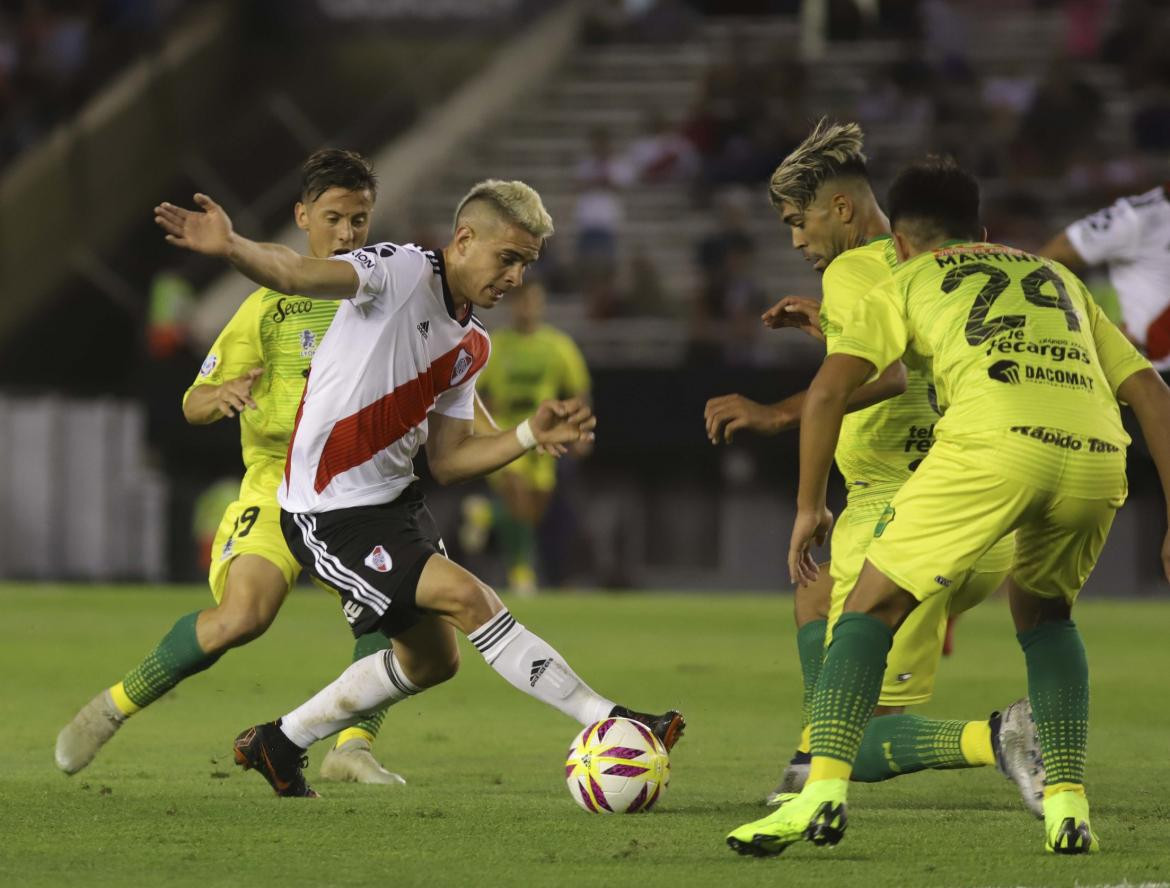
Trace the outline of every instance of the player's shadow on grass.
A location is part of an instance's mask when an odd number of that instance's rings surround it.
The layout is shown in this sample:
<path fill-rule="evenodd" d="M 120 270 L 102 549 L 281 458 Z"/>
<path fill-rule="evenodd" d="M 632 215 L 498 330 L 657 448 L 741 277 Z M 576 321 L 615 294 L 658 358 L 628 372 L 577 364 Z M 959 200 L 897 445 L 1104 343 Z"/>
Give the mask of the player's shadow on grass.
<path fill-rule="evenodd" d="M 730 800 L 711 804 L 697 804 L 679 805 L 671 804 L 667 807 L 656 809 L 655 814 L 665 813 L 688 815 L 718 814 L 741 818 L 744 822 L 764 817 L 775 809 L 764 805 L 762 801 L 738 800 Z"/>
<path fill-rule="evenodd" d="M 981 811 L 1000 815 L 1006 813 L 1016 813 L 1029 820 L 1034 820 L 1017 797 L 1006 798 L 1002 801 L 976 799 L 970 800 L 956 800 L 941 804 L 933 801 L 927 804 L 915 805 L 912 799 L 896 806 L 866 804 L 864 808 L 865 812 L 879 814 L 886 817 L 900 817 L 911 811 L 916 816 L 936 812 L 942 814 L 958 814 Z M 850 814 L 854 811 L 855 805 L 850 802 Z"/>

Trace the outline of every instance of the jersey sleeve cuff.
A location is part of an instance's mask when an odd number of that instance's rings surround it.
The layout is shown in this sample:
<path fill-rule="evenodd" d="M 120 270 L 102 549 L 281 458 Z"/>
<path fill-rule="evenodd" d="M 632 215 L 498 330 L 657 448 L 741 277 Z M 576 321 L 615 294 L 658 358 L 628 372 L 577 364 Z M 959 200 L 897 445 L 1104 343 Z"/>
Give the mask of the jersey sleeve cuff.
<path fill-rule="evenodd" d="M 1084 236 L 1082 223 L 1078 221 L 1071 224 L 1065 229 L 1065 234 L 1074 250 L 1087 265 L 1096 265 L 1105 260 L 1105 255 L 1100 255 L 1089 246 Z"/>
<path fill-rule="evenodd" d="M 344 261 L 351 265 L 358 277 L 358 285 L 353 295 L 347 298 L 353 304 L 360 307 L 371 303 L 382 288 L 385 272 L 375 256 L 363 250 L 357 250 L 350 253 L 329 257 L 332 261 Z"/>

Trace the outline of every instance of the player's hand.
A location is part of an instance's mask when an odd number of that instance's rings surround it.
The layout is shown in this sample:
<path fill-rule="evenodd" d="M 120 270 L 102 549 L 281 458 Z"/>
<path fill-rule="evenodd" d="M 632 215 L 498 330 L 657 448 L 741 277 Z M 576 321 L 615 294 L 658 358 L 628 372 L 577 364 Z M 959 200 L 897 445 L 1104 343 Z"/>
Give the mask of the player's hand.
<path fill-rule="evenodd" d="M 776 435 L 784 428 L 785 416 L 774 407 L 761 404 L 738 394 L 729 394 L 710 399 L 706 404 L 704 415 L 707 436 L 712 444 L 731 443 L 738 431 L 745 430 L 768 436 Z"/>
<path fill-rule="evenodd" d="M 228 257 L 230 250 L 232 230 L 231 220 L 220 206 L 205 194 L 197 193 L 193 197 L 200 210 L 188 210 L 165 202 L 155 207 L 155 221 L 166 233 L 165 239 L 171 244 L 211 256 Z"/>
<path fill-rule="evenodd" d="M 811 553 L 812 545 L 823 545 L 832 526 L 834 516 L 825 506 L 810 510 L 798 510 L 791 537 L 788 559 L 791 583 L 806 586 L 815 581 L 818 575 L 818 565 Z"/>
<path fill-rule="evenodd" d="M 820 326 L 820 303 L 810 299 L 796 296 L 786 296 L 764 312 L 761 318 L 764 324 L 771 329 L 790 327 L 799 329 L 815 339 L 824 342 L 825 338 Z"/>
<path fill-rule="evenodd" d="M 263 367 L 256 367 L 239 377 L 225 382 L 220 386 L 216 395 L 216 406 L 225 418 L 232 418 L 247 408 L 256 409 L 257 405 L 251 395 L 251 390 L 254 383 L 263 373 Z"/>
<path fill-rule="evenodd" d="M 564 400 L 549 400 L 542 403 L 537 410 L 529 419 L 529 426 L 538 443 L 538 447 L 550 448 L 559 448 L 560 452 L 553 455 L 561 455 L 566 449 L 562 446 L 581 441 L 593 441 L 597 420 L 589 406 L 576 398 Z"/>

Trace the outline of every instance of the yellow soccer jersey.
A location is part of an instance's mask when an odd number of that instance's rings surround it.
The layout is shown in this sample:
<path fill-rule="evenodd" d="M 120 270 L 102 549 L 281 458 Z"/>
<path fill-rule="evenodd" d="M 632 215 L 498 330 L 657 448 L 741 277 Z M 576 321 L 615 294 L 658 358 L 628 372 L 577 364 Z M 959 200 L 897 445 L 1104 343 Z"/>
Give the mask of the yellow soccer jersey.
<path fill-rule="evenodd" d="M 835 454 L 836 463 L 846 481 L 850 503 L 856 505 L 872 500 L 884 506 L 896 488 L 905 482 L 930 449 L 937 414 L 931 405 L 931 388 L 929 376 L 920 370 L 910 370 L 907 376 L 907 391 L 901 395 L 845 416 Z M 842 329 L 856 307 L 873 288 L 890 280 L 897 261 L 891 237 L 883 237 L 839 255 L 825 269 L 822 288 L 821 326 L 830 351 L 841 335 Z"/>
<path fill-rule="evenodd" d="M 1007 478 L 1074 496 L 1101 497 L 1103 478 L 1113 478 L 1116 489 L 1107 495 L 1124 495 L 1124 457 L 1129 438 L 1123 428 L 1115 393 L 1125 378 L 1150 365 L 1103 314 L 1080 281 L 1060 264 L 993 243 L 948 243 L 900 265 L 889 282 L 875 289 L 860 303 L 828 351 L 863 358 L 882 370 L 909 350 L 931 363 L 939 402 L 946 414 L 935 427 L 937 440 L 957 443 L 963 452 L 993 459 L 996 470 Z"/>
<path fill-rule="evenodd" d="M 570 397 L 587 393 L 590 387 L 590 379 L 583 356 L 569 336 L 550 326 L 542 325 L 528 335 L 511 328 L 492 331 L 492 356 L 477 380 L 477 390 L 486 399 L 499 424 L 506 427 L 518 424 L 531 415 L 543 400 Z"/>
<path fill-rule="evenodd" d="M 243 375 L 252 368 L 263 366 L 264 372 L 251 391 L 258 408 L 244 410 L 240 415 L 242 454 L 246 471 L 244 489 L 252 482 L 271 491 L 273 495 L 279 483 L 290 437 L 312 357 L 331 323 L 340 303 L 334 300 L 315 300 L 259 289 L 248 296 L 213 344 L 194 382 L 183 398 L 200 385 L 217 385 Z M 273 462 L 278 463 L 277 471 L 272 471 Z"/>

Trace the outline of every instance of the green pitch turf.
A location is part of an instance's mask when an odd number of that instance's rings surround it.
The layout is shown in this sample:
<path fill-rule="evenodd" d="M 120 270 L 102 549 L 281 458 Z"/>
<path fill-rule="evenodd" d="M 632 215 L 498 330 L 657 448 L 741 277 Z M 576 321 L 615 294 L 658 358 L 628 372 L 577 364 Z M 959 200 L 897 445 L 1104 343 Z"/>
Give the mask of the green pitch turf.
<path fill-rule="evenodd" d="M 1170 882 L 1170 716 L 1165 689 L 1170 667 L 1167 603 L 1085 603 L 1078 611 L 1094 673 L 1088 787 L 1104 852 L 1092 858 L 1056 858 L 1043 852 L 1041 826 L 1024 812 L 1011 785 L 988 769 L 916 775 L 852 790 L 849 833 L 835 850 L 796 846 L 775 860 L 738 858 L 723 843 L 727 830 L 764 813 L 759 800 L 774 783 L 796 735 L 800 686 L 787 596 L 563 596 L 511 602 L 517 617 L 554 643 L 598 690 L 637 708 L 683 708 L 690 726 L 672 758 L 673 783 L 654 813 L 627 817 L 586 815 L 568 797 L 561 764 L 577 726 L 504 684 L 469 647 L 455 680 L 391 711 L 376 749 L 386 764 L 408 777 L 406 788 L 319 784 L 322 800 L 277 800 L 261 778 L 233 767 L 229 751 L 234 734 L 254 722 L 274 718 L 319 688 L 346 665 L 352 642 L 334 603 L 321 592 L 297 591 L 266 637 L 236 652 L 130 721 L 86 771 L 67 779 L 52 764 L 54 736 L 80 705 L 123 673 L 182 614 L 208 603 L 204 589 L 49 587 L 0 585 L 0 738 L 0 883 L 7 885 L 414 885 L 831 886 L 1095 886 Z M 956 655 L 944 663 L 935 700 L 923 711 L 947 717 L 980 717 L 1024 694 L 1023 665 L 1004 602 L 988 602 L 959 622 Z M 325 748 L 312 751 L 311 783 Z"/>

